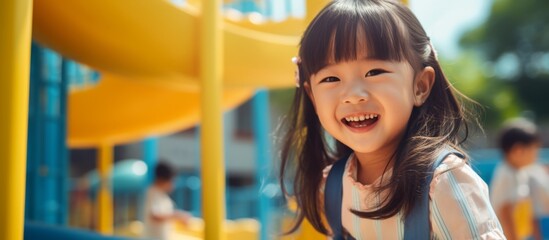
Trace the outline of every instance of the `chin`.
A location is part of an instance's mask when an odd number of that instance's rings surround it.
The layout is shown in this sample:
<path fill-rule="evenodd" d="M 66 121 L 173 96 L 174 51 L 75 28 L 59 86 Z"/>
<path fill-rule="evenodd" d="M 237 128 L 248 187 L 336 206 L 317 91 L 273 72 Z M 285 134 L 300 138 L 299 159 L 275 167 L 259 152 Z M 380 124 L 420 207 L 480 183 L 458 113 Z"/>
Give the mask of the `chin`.
<path fill-rule="evenodd" d="M 378 146 L 376 146 L 372 144 L 363 144 L 359 145 L 355 144 L 350 144 L 352 145 L 346 145 L 349 146 L 354 152 L 361 153 L 371 153 L 381 148 Z"/>

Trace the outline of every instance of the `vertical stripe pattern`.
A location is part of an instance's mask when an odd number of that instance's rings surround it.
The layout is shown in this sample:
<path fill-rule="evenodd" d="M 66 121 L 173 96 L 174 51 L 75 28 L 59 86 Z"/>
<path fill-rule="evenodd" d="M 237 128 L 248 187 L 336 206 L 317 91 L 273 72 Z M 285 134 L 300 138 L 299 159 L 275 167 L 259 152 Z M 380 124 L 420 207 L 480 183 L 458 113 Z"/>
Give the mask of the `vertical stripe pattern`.
<path fill-rule="evenodd" d="M 378 240 L 383 240 L 383 237 L 381 225 L 381 220 L 377 219 L 373 221 L 375 221 L 376 236 Z M 378 194 L 376 197 L 376 206 L 380 206 L 380 197 Z"/>
<path fill-rule="evenodd" d="M 477 225 L 471 213 L 468 208 L 468 204 L 465 197 L 454 176 L 452 172 L 448 172 L 448 178 L 450 182 L 452 190 L 453 193 L 460 206 L 462 212 L 466 219 L 473 239 L 480 239 L 480 237 L 476 227 Z"/>
<path fill-rule="evenodd" d="M 362 234 L 360 226 L 360 219 L 357 215 L 353 214 L 352 213 L 353 223 L 353 234 L 356 239 L 357 240 L 361 240 L 362 238 Z M 358 191 L 355 185 L 352 187 L 353 203 L 354 209 L 358 209 L 357 210 L 361 209 L 360 206 L 360 200 Z"/>
<path fill-rule="evenodd" d="M 431 220 L 433 220 L 435 221 L 437 226 L 441 233 L 444 237 L 444 239 L 451 239 L 451 236 L 449 230 L 444 222 L 444 220 L 441 214 L 437 204 L 435 200 L 433 199 L 431 202 Z"/>
<path fill-rule="evenodd" d="M 450 157 L 443 162 L 445 163 L 436 169 L 431 185 L 429 209 L 430 209 L 429 217 L 432 228 L 432 238 L 437 239 L 484 239 L 501 239 L 505 238 L 489 202 L 489 198 L 486 184 L 480 178 L 463 160 L 456 157 Z M 347 210 L 351 209 L 371 211 L 376 204 L 373 202 L 383 200 L 383 195 L 379 196 L 375 195 L 375 186 L 380 186 L 381 178 L 368 185 L 363 185 L 356 181 L 356 161 L 348 161 L 343 179 L 342 220 L 343 227 L 349 231 L 351 235 L 357 239 L 403 239 L 405 235 L 404 213 L 401 212 L 387 219 L 380 220 L 360 218 Z"/>

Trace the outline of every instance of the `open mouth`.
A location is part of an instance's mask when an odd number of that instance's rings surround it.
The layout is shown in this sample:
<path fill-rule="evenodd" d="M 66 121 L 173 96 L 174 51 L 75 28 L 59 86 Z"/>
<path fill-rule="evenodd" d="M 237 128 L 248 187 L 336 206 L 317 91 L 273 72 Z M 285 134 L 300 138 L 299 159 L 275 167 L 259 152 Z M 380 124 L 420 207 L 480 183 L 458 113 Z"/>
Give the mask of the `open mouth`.
<path fill-rule="evenodd" d="M 377 114 L 361 114 L 359 115 L 354 115 L 343 118 L 341 121 L 346 125 L 353 128 L 362 128 L 367 127 L 374 124 L 375 123 L 379 120 L 379 115 Z"/>

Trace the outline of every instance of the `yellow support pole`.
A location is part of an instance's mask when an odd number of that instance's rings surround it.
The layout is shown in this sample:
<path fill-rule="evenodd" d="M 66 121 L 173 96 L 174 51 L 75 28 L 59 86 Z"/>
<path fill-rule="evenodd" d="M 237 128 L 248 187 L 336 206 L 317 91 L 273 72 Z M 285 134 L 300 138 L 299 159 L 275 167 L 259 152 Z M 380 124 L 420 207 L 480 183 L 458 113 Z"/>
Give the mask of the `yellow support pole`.
<path fill-rule="evenodd" d="M 23 233 L 25 198 L 25 185 L 27 138 L 28 107 L 31 37 L 32 15 L 32 0 L 1 0 L 0 5 L 0 115 L 0 161 L 2 161 L 0 171 L 0 239 L 23 239 Z"/>
<path fill-rule="evenodd" d="M 203 11 L 201 25 L 201 70 L 201 102 L 202 106 L 201 117 L 202 122 L 201 141 L 202 163 L 201 170 L 203 186 L 202 191 L 203 215 L 205 223 L 204 235 L 204 239 L 209 240 L 221 240 L 225 239 L 223 225 L 225 214 L 225 169 L 223 155 L 224 151 L 223 144 L 222 117 L 221 101 L 222 95 L 222 83 L 223 67 L 222 63 L 223 51 L 222 45 L 223 41 L 222 29 L 221 0 L 205 0 L 202 6 Z"/>
<path fill-rule="evenodd" d="M 98 218 L 97 229 L 100 233 L 109 235 L 113 233 L 113 210 L 112 187 L 111 178 L 113 162 L 113 146 L 109 144 L 102 144 L 99 150 L 98 169 L 98 173 L 100 181 L 100 187 L 98 193 L 97 201 L 98 211 Z"/>

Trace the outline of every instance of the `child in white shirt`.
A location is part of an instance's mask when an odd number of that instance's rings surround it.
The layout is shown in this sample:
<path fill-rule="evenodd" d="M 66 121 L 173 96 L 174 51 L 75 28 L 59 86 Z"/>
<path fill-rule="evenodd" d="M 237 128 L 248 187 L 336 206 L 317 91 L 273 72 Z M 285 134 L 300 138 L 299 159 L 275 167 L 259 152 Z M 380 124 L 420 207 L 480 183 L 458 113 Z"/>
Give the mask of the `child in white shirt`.
<path fill-rule="evenodd" d="M 191 216 L 187 212 L 176 210 L 172 200 L 168 195 L 173 189 L 173 184 L 174 172 L 171 166 L 164 162 L 159 162 L 155 169 L 155 176 L 154 181 L 148 189 L 146 193 L 145 206 L 145 217 L 144 221 L 145 225 L 145 237 L 151 238 L 157 240 L 167 240 L 172 231 L 172 222 L 175 220 L 186 224 Z"/>

